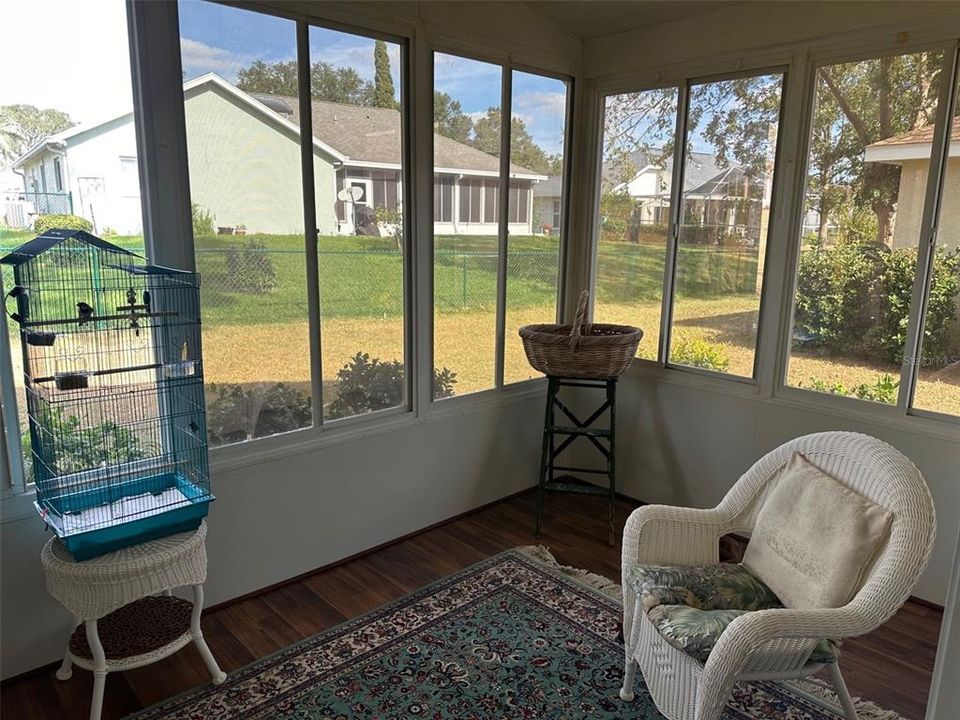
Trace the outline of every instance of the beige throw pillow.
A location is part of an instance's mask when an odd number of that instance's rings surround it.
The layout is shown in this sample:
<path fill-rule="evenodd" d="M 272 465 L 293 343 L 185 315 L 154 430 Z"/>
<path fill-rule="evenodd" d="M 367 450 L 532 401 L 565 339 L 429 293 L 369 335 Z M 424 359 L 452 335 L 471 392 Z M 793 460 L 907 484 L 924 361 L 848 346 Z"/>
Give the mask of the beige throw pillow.
<path fill-rule="evenodd" d="M 795 452 L 771 481 L 773 485 L 758 517 L 742 563 L 772 589 L 787 608 L 825 608 L 840 607 L 849 601 L 862 584 L 866 569 L 888 534 L 893 517 L 891 512 L 850 490 Z"/>

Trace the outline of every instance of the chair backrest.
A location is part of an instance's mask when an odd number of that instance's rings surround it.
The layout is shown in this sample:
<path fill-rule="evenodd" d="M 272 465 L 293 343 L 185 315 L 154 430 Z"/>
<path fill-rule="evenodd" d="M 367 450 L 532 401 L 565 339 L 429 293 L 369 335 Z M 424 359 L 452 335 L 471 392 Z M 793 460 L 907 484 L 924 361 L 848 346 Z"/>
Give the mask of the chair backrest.
<path fill-rule="evenodd" d="M 871 436 L 849 432 L 824 432 L 799 437 L 780 446 L 759 460 L 737 482 L 719 506 L 736 519 L 734 524 L 742 530 L 752 530 L 757 513 L 762 506 L 774 476 L 796 452 L 858 494 L 890 510 L 894 516 L 889 537 L 873 561 L 863 584 L 852 601 L 869 614 L 878 625 L 895 612 L 909 596 L 925 569 L 931 553 L 935 532 L 935 512 L 928 488 L 921 474 L 908 458 L 891 446 Z"/>

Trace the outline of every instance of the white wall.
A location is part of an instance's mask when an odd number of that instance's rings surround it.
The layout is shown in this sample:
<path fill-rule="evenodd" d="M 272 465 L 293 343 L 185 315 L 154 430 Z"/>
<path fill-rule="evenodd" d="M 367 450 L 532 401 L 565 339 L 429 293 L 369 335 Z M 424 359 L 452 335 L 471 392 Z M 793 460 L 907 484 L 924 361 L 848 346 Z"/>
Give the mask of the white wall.
<path fill-rule="evenodd" d="M 213 473 L 213 490 L 217 497 L 209 516 L 207 604 L 215 604 L 303 573 L 536 484 L 542 416 L 542 392 L 502 405 L 488 405 L 408 427 L 256 465 Z M 4 679 L 57 659 L 62 653 L 70 625 L 68 613 L 45 592 L 39 557 L 41 546 L 50 536 L 34 514 L 0 525 L 0 572 L 2 641 L 0 659 L 0 673 Z"/>
<path fill-rule="evenodd" d="M 130 177 L 122 172 L 121 158 L 137 158 L 135 131 L 131 115 L 125 115 L 110 122 L 67 139 L 67 166 L 65 170 L 69 177 L 69 188 L 73 197 L 74 214 L 81 215 L 94 222 L 96 231 L 102 234 L 107 227 L 122 235 L 134 235 L 142 233 L 142 219 L 140 195 L 135 173 Z M 102 180 L 103 193 L 94 197 L 91 193 L 91 182 L 84 178 L 98 178 Z M 53 188 L 52 177 L 48 171 L 47 186 Z"/>

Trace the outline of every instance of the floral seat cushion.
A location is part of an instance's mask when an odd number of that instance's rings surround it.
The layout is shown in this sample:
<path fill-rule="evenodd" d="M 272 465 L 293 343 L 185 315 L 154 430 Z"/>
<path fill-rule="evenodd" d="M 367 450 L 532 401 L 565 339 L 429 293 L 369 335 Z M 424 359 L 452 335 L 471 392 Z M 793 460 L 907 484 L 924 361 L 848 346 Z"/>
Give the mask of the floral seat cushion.
<path fill-rule="evenodd" d="M 628 579 L 649 619 L 667 642 L 704 663 L 723 631 L 735 618 L 748 612 L 784 607 L 776 595 L 761 581 L 740 564 L 723 563 L 707 566 L 670 566 L 636 565 L 631 569 Z M 839 657 L 839 644 L 831 640 L 821 640 L 811 655 L 810 662 L 836 662 Z"/>

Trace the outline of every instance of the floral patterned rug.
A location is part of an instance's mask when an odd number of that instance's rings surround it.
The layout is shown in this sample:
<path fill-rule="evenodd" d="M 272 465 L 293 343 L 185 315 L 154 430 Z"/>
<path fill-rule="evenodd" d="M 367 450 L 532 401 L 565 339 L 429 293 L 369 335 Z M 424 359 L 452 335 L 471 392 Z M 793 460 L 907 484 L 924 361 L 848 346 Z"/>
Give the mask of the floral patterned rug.
<path fill-rule="evenodd" d="M 302 720 L 384 720 L 421 717 L 438 720 L 626 718 L 644 720 L 661 719 L 639 677 L 636 698 L 631 704 L 620 701 L 617 694 L 622 675 L 623 649 L 617 638 L 621 611 L 619 602 L 608 595 L 613 584 L 607 581 L 607 595 L 588 586 L 595 577 L 561 568 L 540 549 L 538 559 L 527 552 L 513 550 L 502 553 L 384 607 L 301 642 L 229 675 L 223 686 L 197 689 L 134 715 L 139 720 L 262 720 L 287 717 Z M 841 716 L 813 694 L 779 683 L 739 684 L 724 720 L 837 720 Z"/>

